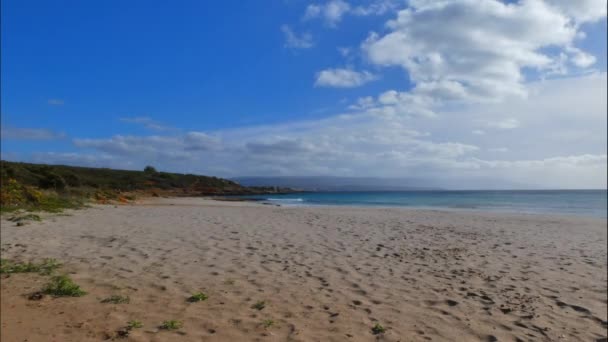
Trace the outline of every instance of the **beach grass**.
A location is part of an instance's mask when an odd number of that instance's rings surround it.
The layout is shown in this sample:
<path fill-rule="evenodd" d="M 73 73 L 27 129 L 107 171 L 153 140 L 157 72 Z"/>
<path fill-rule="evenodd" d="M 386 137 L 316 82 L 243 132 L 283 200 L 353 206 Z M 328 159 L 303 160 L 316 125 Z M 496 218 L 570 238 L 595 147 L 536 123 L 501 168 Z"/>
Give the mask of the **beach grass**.
<path fill-rule="evenodd" d="M 274 325 L 276 323 L 271 319 L 267 319 L 263 321 L 262 322 L 262 326 L 263 324 L 264 328 L 268 328 L 267 329 Z"/>
<path fill-rule="evenodd" d="M 80 286 L 73 282 L 73 280 L 66 275 L 59 275 L 53 277 L 43 290 L 44 293 L 57 297 L 78 297 L 82 296 L 86 294 L 86 292 L 80 288 Z"/>
<path fill-rule="evenodd" d="M 162 322 L 162 324 L 160 325 L 160 329 L 167 330 L 175 330 L 179 329 L 183 327 L 183 323 L 181 321 L 175 320 L 169 320 Z"/>
<path fill-rule="evenodd" d="M 376 323 L 371 329 L 372 333 L 375 335 L 383 333 L 386 331 L 386 328 L 381 325 L 382 324 Z"/>
<path fill-rule="evenodd" d="M 187 301 L 192 303 L 197 302 L 204 301 L 208 299 L 208 295 L 202 292 L 199 292 L 195 293 L 187 299 Z"/>
<path fill-rule="evenodd" d="M 131 330 L 134 329 L 141 328 L 144 326 L 142 322 L 138 320 L 131 320 L 127 322 L 127 329 Z"/>
<path fill-rule="evenodd" d="M 38 263 L 27 262 L 23 263 L 15 262 L 5 259 L 0 259 L 0 273 L 8 274 L 13 273 L 37 273 L 43 275 L 48 275 L 60 267 L 61 265 L 57 260 L 53 259 L 44 259 L 42 262 Z"/>

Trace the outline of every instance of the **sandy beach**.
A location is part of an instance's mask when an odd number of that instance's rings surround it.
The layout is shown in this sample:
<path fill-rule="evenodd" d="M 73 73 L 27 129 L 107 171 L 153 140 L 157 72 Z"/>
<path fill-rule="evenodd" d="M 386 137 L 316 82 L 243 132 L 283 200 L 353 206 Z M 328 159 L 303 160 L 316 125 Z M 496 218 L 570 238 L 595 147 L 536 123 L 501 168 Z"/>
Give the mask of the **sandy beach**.
<path fill-rule="evenodd" d="M 193 198 L 148 200 L 134 205 L 97 205 L 87 209 L 44 215 L 43 220 L 19 227 L 3 218 L 1 224 L 2 258 L 29 262 L 53 257 L 63 264 L 59 272 L 66 273 L 88 293 L 84 297 L 28 299 L 28 295 L 40 289 L 50 277 L 36 274 L 4 274 L 1 280 L 1 341 L 95 341 L 117 339 L 128 341 L 559 341 L 601 341 L 607 335 L 607 235 L 605 219 L 453 211 L 333 207 L 280 207 L 250 203 L 220 202 Z M 116 333 L 131 319 L 143 322 L 143 328 L 131 330 L 128 336 L 121 338 Z M 172 332 L 157 328 L 165 320 L 181 320 L 183 327 Z M 100 303 L 111 295 L 129 296 L 129 304 Z M 200 290 L 210 297 L 205 301 L 190 303 L 186 298 Z M 378 322 L 387 331 L 373 335 L 371 328 Z M 262 300 L 265 305 L 261 310 L 251 307 Z"/>

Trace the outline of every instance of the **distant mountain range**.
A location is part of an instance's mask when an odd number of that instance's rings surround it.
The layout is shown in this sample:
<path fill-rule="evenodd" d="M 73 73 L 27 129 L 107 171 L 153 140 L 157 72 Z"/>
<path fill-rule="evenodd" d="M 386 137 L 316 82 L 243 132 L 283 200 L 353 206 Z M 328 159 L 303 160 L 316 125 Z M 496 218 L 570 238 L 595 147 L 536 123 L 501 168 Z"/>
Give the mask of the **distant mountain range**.
<path fill-rule="evenodd" d="M 238 177 L 230 179 L 246 187 L 272 186 L 296 189 L 307 191 L 396 191 L 419 190 L 441 190 L 441 188 L 428 185 L 428 182 L 423 182 L 419 180 L 402 178 L 384 178 L 362 177 L 341 177 L 319 176 L 300 177 L 296 176 L 291 177 Z"/>

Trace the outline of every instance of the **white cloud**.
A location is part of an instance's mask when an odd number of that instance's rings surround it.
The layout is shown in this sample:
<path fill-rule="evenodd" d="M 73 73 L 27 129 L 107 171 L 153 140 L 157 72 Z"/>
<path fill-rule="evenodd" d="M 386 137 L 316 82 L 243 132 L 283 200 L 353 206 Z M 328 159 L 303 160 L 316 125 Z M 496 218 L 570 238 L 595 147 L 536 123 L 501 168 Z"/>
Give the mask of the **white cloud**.
<path fill-rule="evenodd" d="M 477 129 L 476 129 L 472 131 L 473 134 L 478 135 L 484 135 L 486 134 L 485 131 Z"/>
<path fill-rule="evenodd" d="M 606 16 L 607 14 L 607 0 L 578 0 L 574 1 L 570 0 L 548 0 L 548 3 L 566 15 L 573 18 L 577 23 L 590 22 L 596 21 Z"/>
<path fill-rule="evenodd" d="M 587 53 L 581 50 L 576 48 L 571 47 L 566 50 L 571 54 L 571 60 L 573 64 L 579 67 L 584 68 L 590 67 L 592 65 L 596 62 L 596 58 L 594 56 Z"/>
<path fill-rule="evenodd" d="M 305 33 L 298 35 L 287 25 L 282 25 L 281 29 L 285 36 L 285 47 L 295 49 L 307 49 L 313 47 L 314 44 L 311 33 Z"/>
<path fill-rule="evenodd" d="M 358 16 L 382 15 L 391 11 L 397 8 L 397 4 L 396 1 L 390 0 L 380 0 L 370 3 L 365 6 L 361 5 L 356 7 L 351 10 L 352 14 Z"/>
<path fill-rule="evenodd" d="M 549 47 L 555 47 L 572 55 L 572 64 L 577 67 L 587 67 L 594 63 L 594 57 L 572 46 L 579 29 L 574 20 L 581 22 L 598 16 L 590 16 L 591 11 L 575 12 L 567 3 L 550 5 L 542 1 L 524 1 L 509 4 L 493 0 L 481 0 L 433 1 L 419 0 L 410 2 L 410 7 L 399 12 L 397 18 L 387 23 L 388 33 L 384 35 L 373 33 L 363 42 L 362 48 L 371 63 L 382 66 L 399 66 L 406 70 L 417 92 L 425 92 L 434 98 L 436 104 L 458 99 L 477 102 L 494 101 L 513 95 L 523 96 L 527 94 L 523 69 L 529 68 L 544 72 L 555 72 L 556 64 L 564 55 L 552 55 L 544 51 Z M 587 1 L 585 6 L 596 9 L 598 1 Z"/>
<path fill-rule="evenodd" d="M 361 17 L 361 16 L 382 15 L 389 13 L 397 8 L 398 2 L 394 0 L 384 0 L 368 1 L 365 5 L 351 6 L 348 2 L 341 0 L 330 0 L 323 4 L 319 4 L 317 3 L 308 5 L 303 16 L 303 20 L 310 20 L 316 18 L 322 18 L 328 26 L 335 27 L 340 23 L 345 15 L 349 14 Z"/>
<path fill-rule="evenodd" d="M 351 176 L 400 177 L 405 175 L 448 187 L 514 187 L 595 188 L 606 187 L 606 73 L 541 81 L 530 84 L 529 98 L 512 97 L 508 99 L 509 106 L 499 103 L 488 103 L 481 105 L 465 105 L 455 110 L 437 112 L 438 120 L 429 120 L 418 116 L 380 115 L 372 110 L 380 104 L 398 107 L 403 101 L 401 92 L 388 92 L 376 98 L 361 98 L 356 112 L 336 115 L 322 120 L 229 129 L 209 132 L 191 132 L 160 136 L 115 136 L 102 139 L 75 139 L 73 144 L 81 150 L 76 154 L 36 154 L 37 161 L 95 164 L 97 155 L 102 162 L 95 165 L 141 169 L 148 164 L 167 170 L 227 176 L 250 175 L 323 175 Z M 492 130 L 484 134 L 470 134 L 479 130 L 480 123 Z M 499 129 L 513 127 L 516 121 L 519 125 L 515 133 L 513 129 Z M 487 127 L 488 122 L 494 123 L 496 127 Z"/>
<path fill-rule="evenodd" d="M 331 27 L 335 27 L 342 19 L 343 16 L 351 9 L 350 5 L 346 2 L 341 0 L 332 0 L 322 4 L 312 4 L 308 6 L 305 12 L 303 19 L 307 20 L 320 17 L 324 19 L 326 24 Z"/>
<path fill-rule="evenodd" d="M 328 69 L 320 71 L 317 75 L 315 83 L 315 86 L 326 87 L 348 88 L 357 87 L 377 79 L 377 76 L 374 75 L 367 71 L 362 71 L 360 72 L 348 69 L 337 68 L 335 69 Z"/>

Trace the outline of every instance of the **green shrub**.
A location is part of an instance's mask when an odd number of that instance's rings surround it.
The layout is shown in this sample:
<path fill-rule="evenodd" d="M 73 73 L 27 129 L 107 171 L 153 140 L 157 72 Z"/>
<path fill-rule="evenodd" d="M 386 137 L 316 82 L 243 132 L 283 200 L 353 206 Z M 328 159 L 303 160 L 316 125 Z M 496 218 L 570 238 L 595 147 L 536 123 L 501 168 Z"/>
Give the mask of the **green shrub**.
<path fill-rule="evenodd" d="M 190 297 L 188 299 L 189 302 L 197 302 L 204 301 L 208 299 L 208 297 L 205 293 L 201 292 L 199 292 L 194 294 Z"/>
<path fill-rule="evenodd" d="M 39 179 L 38 186 L 43 189 L 50 189 L 61 190 L 65 189 L 67 185 L 66 181 L 62 177 L 57 174 L 52 172 L 44 173 L 43 176 Z"/>
<path fill-rule="evenodd" d="M 75 284 L 67 275 L 60 275 L 52 278 L 50 282 L 46 286 L 43 291 L 45 293 L 57 297 L 78 297 L 82 296 L 87 293 L 81 289 L 79 285 Z"/>
<path fill-rule="evenodd" d="M 38 273 L 44 275 L 50 274 L 62 265 L 54 259 L 44 259 L 41 263 L 37 264 L 28 262 L 29 263 L 15 263 L 11 261 L 4 259 L 0 259 L 0 273 Z"/>
<path fill-rule="evenodd" d="M 156 169 L 152 166 L 149 166 L 149 165 L 144 168 L 144 172 L 148 174 L 154 174 L 158 173 Z"/>
<path fill-rule="evenodd" d="M 127 329 L 132 330 L 130 329 L 141 328 L 143 327 L 143 323 L 137 320 L 132 320 L 128 322 L 127 323 Z"/>
<path fill-rule="evenodd" d="M 175 320 L 167 320 L 169 321 L 165 321 L 161 324 L 160 328 L 166 330 L 174 330 L 179 329 L 183 326 L 182 322 Z"/>
<path fill-rule="evenodd" d="M 378 323 L 376 323 L 371 329 L 372 333 L 375 334 L 380 334 L 385 332 L 386 330 L 383 326 Z"/>

